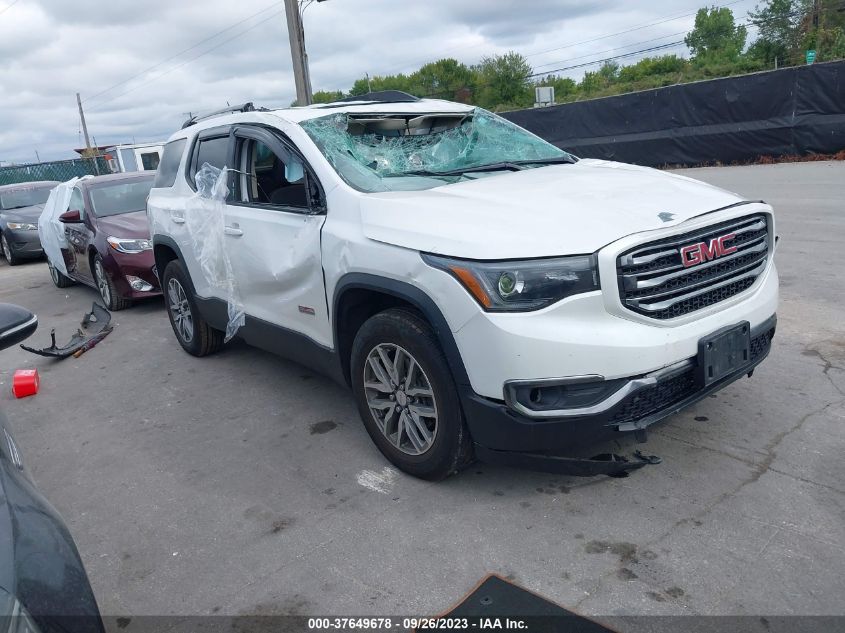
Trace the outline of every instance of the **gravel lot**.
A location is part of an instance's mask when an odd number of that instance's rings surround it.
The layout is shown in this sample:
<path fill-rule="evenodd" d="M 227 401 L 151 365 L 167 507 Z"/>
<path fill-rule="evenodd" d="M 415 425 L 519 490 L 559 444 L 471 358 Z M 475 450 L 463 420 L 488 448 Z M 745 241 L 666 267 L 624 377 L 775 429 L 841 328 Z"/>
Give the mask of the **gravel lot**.
<path fill-rule="evenodd" d="M 646 449 L 664 460 L 625 479 L 578 479 L 479 465 L 438 485 L 419 481 L 391 470 L 363 431 L 350 392 L 296 365 L 238 342 L 207 360 L 190 357 L 177 346 L 161 301 L 150 301 L 114 315 L 115 330 L 100 346 L 79 358 L 55 363 L 14 348 L 2 353 L 0 397 L 26 461 L 41 490 L 63 514 L 75 538 L 104 614 L 435 614 L 450 606 L 488 572 L 497 572 L 561 604 L 588 614 L 845 614 L 845 325 L 845 268 L 838 256 L 845 239 L 845 163 L 793 164 L 687 170 L 683 173 L 773 204 L 777 213 L 782 299 L 773 353 L 750 380 L 744 380 L 651 429 Z M 0 262 L 0 301 L 24 305 L 39 314 L 40 329 L 28 344 L 48 344 L 50 327 L 65 341 L 97 295 L 87 287 L 54 288 L 43 261 L 12 268 Z M 40 394 L 17 402 L 8 390 L 13 370 L 36 366 L 43 377 Z"/>

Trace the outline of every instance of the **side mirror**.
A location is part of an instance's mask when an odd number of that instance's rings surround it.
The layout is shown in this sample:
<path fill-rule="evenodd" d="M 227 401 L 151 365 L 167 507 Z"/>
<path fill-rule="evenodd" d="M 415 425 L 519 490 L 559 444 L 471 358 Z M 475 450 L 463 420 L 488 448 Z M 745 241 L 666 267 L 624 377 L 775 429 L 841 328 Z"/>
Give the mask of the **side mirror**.
<path fill-rule="evenodd" d="M 58 216 L 59 221 L 63 223 L 81 223 L 81 212 L 78 210 L 70 210 Z"/>
<path fill-rule="evenodd" d="M 0 349 L 4 349 L 24 340 L 32 334 L 37 328 L 37 317 L 29 311 L 19 306 L 5 303 L 0 303 Z"/>

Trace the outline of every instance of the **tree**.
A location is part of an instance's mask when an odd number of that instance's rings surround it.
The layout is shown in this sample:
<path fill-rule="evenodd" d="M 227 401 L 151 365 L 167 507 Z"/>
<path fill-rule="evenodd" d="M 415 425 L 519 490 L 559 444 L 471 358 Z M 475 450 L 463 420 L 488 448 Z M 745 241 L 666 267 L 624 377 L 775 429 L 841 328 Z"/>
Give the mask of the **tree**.
<path fill-rule="evenodd" d="M 473 74 L 466 65 L 451 58 L 447 58 L 426 64 L 410 76 L 410 82 L 415 93 L 419 96 L 428 96 L 455 101 L 459 92 L 470 87 L 473 83 Z"/>
<path fill-rule="evenodd" d="M 337 101 L 345 97 L 343 92 L 339 90 L 335 91 L 327 91 L 319 90 L 313 93 L 312 98 L 313 103 L 329 103 Z"/>
<path fill-rule="evenodd" d="M 694 28 L 685 38 L 684 42 L 689 48 L 695 60 L 700 63 L 725 62 L 735 62 L 745 46 L 747 35 L 746 26 L 736 26 L 732 11 L 725 7 L 719 8 L 700 8 L 696 15 Z"/>
<path fill-rule="evenodd" d="M 506 54 L 489 57 L 484 57 L 475 69 L 477 74 L 477 93 L 476 102 L 483 107 L 489 108 L 506 107 L 524 107 L 533 103 L 534 96 L 530 79 L 532 68 L 525 57 L 515 52 L 510 52 Z"/>
<path fill-rule="evenodd" d="M 783 65 L 796 50 L 800 34 L 799 30 L 802 16 L 802 0 L 768 0 L 763 4 L 757 6 L 754 11 L 748 12 L 752 23 L 758 27 L 758 37 L 748 50 L 748 56 L 770 65 L 777 59 Z"/>

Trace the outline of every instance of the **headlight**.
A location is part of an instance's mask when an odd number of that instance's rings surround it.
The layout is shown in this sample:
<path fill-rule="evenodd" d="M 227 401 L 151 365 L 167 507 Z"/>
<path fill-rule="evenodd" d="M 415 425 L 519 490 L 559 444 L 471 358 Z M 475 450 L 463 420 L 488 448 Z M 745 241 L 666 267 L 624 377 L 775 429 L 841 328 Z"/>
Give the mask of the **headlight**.
<path fill-rule="evenodd" d="M 113 249 L 123 253 L 138 253 L 152 249 L 152 242 L 148 239 L 136 239 L 126 238 L 108 237 L 107 241 Z"/>
<path fill-rule="evenodd" d="M 7 225 L 8 228 L 14 230 L 37 230 L 38 228 L 36 224 L 28 223 L 8 222 Z"/>
<path fill-rule="evenodd" d="M 448 272 L 456 278 L 487 311 L 528 311 L 540 309 L 571 295 L 600 289 L 596 257 L 592 254 L 544 259 L 492 262 L 455 259 L 427 254 L 423 254 L 424 261 L 430 265 Z"/>

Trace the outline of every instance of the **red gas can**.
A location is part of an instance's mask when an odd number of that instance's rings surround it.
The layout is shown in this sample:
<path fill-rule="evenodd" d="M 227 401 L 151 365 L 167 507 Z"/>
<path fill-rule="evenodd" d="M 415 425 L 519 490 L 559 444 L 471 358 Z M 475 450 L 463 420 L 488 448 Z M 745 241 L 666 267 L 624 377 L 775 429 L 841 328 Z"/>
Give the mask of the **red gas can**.
<path fill-rule="evenodd" d="M 36 369 L 21 369 L 14 372 L 12 383 L 12 387 L 13 395 L 17 398 L 21 398 L 33 395 L 37 393 L 39 388 L 39 376 Z"/>

